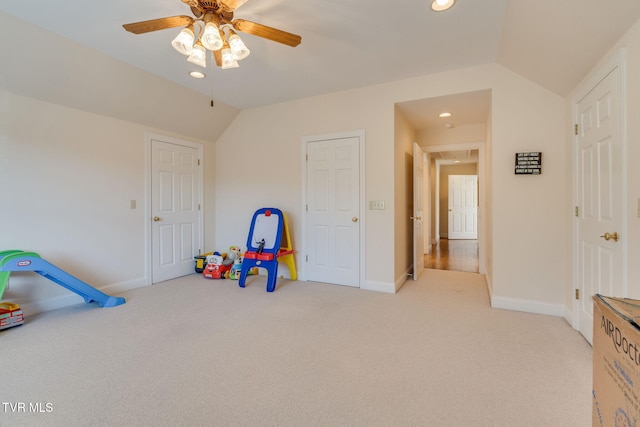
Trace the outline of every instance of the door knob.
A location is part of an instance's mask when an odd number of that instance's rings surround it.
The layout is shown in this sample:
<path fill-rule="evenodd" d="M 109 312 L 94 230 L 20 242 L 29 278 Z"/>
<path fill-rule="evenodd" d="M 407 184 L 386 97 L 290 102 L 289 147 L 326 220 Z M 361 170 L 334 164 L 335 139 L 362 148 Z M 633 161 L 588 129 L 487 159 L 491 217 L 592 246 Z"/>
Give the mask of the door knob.
<path fill-rule="evenodd" d="M 416 221 L 420 221 L 421 219 L 421 217 L 419 216 L 415 217 L 411 216 L 413 217 L 410 217 L 410 219 Z"/>
<path fill-rule="evenodd" d="M 612 233 L 607 232 L 603 235 L 599 237 L 601 237 L 605 239 L 606 241 L 613 240 L 616 242 L 619 240 L 619 236 L 617 232 L 614 232 Z"/>
<path fill-rule="evenodd" d="M 358 220 L 358 218 L 357 217 L 353 217 L 352 220 L 352 222 L 357 222 Z"/>
<path fill-rule="evenodd" d="M 156 222 L 160 221 L 160 217 L 156 216 L 154 216 L 153 219 L 154 222 Z"/>

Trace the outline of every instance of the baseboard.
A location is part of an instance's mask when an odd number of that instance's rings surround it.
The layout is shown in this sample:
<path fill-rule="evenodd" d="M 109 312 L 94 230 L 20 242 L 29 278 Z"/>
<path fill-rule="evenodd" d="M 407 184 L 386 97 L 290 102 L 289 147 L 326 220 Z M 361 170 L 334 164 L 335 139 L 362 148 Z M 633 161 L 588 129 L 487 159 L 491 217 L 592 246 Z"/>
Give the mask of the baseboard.
<path fill-rule="evenodd" d="M 382 282 L 366 281 L 360 285 L 360 289 L 379 292 L 390 293 L 395 294 L 397 291 L 396 285 L 394 283 Z"/>
<path fill-rule="evenodd" d="M 414 268 L 412 263 L 412 265 L 408 267 L 402 275 L 398 278 L 396 280 L 394 284 L 395 288 L 395 292 L 393 293 L 397 293 L 400 289 L 406 282 L 408 280 L 413 278 L 413 272 Z"/>
<path fill-rule="evenodd" d="M 573 319 L 573 313 L 568 307 L 564 307 L 564 311 L 563 316 L 567 323 L 576 329 L 574 326 Z"/>
<path fill-rule="evenodd" d="M 525 312 L 560 317 L 565 317 L 566 313 L 566 307 L 562 305 L 545 303 L 535 301 L 525 300 L 503 297 L 491 296 L 491 306 L 494 308 Z"/>
<path fill-rule="evenodd" d="M 19 304 L 25 316 L 28 316 L 71 306 L 84 303 L 84 298 L 74 293 L 70 292 L 68 294 L 40 300 L 24 304 Z M 147 281 L 143 278 L 117 283 L 103 286 L 98 290 L 109 295 L 117 295 L 135 289 L 142 287 L 147 286 Z"/>
<path fill-rule="evenodd" d="M 491 279 L 489 276 L 490 275 L 485 274 L 485 279 L 487 286 L 487 288 L 489 295 L 490 300 L 493 300 L 493 289 Z"/>

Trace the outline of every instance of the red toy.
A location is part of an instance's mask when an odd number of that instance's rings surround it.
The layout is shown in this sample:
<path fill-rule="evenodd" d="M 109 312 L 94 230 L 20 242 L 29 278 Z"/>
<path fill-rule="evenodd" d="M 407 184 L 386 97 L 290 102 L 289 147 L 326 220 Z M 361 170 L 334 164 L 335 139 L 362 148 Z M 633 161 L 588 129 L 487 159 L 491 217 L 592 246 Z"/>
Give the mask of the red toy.
<path fill-rule="evenodd" d="M 203 277 L 210 279 L 225 279 L 225 273 L 231 270 L 232 264 L 228 265 L 223 265 L 224 258 L 220 255 L 211 255 L 207 257 L 207 264 L 203 271 Z"/>
<path fill-rule="evenodd" d="M 23 324 L 23 313 L 18 304 L 4 302 L 0 304 L 0 330 Z"/>

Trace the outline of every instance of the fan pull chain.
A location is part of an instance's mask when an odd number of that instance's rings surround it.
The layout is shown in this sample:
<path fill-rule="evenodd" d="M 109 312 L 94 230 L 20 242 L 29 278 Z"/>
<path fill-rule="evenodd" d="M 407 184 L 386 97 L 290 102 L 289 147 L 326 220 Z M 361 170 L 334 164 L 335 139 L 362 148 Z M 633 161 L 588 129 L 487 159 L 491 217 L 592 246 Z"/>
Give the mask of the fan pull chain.
<path fill-rule="evenodd" d="M 214 106 L 214 98 L 213 93 L 214 95 L 213 85 L 214 79 L 213 74 L 214 68 L 212 65 L 212 69 L 210 75 L 210 85 L 211 90 L 210 92 L 211 98 L 210 105 L 212 109 Z M 215 58 L 213 56 L 213 52 L 211 53 L 212 59 L 212 64 L 216 63 L 215 62 Z"/>

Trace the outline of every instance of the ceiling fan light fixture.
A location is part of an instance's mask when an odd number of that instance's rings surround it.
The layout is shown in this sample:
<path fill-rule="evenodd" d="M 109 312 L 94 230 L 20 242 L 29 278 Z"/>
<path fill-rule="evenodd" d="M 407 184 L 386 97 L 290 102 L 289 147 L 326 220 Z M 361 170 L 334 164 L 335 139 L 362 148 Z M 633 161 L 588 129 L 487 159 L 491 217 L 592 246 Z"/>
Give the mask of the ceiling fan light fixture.
<path fill-rule="evenodd" d="M 229 47 L 226 47 L 222 49 L 221 55 L 222 59 L 221 66 L 222 69 L 236 68 L 240 66 L 239 65 L 233 53 Z"/>
<path fill-rule="evenodd" d="M 241 60 L 245 58 L 250 55 L 250 50 L 246 46 L 239 36 L 232 30 L 229 30 L 230 35 L 228 41 L 231 50 L 236 60 Z"/>
<path fill-rule="evenodd" d="M 189 25 L 182 30 L 171 43 L 175 50 L 185 55 L 190 55 L 191 51 L 193 47 L 194 39 L 193 25 Z"/>
<path fill-rule="evenodd" d="M 450 8 L 454 5 L 455 1 L 456 0 L 433 0 L 431 7 L 432 10 L 438 12 L 444 11 Z"/>
<path fill-rule="evenodd" d="M 201 39 L 201 41 L 205 48 L 213 51 L 221 49 L 223 46 L 224 42 L 222 39 L 218 25 L 213 17 L 213 14 L 207 13 L 204 19 L 206 23 Z"/>
<path fill-rule="evenodd" d="M 200 66 L 206 69 L 206 51 L 199 40 L 193 47 L 191 53 L 187 59 L 190 62 Z"/>

